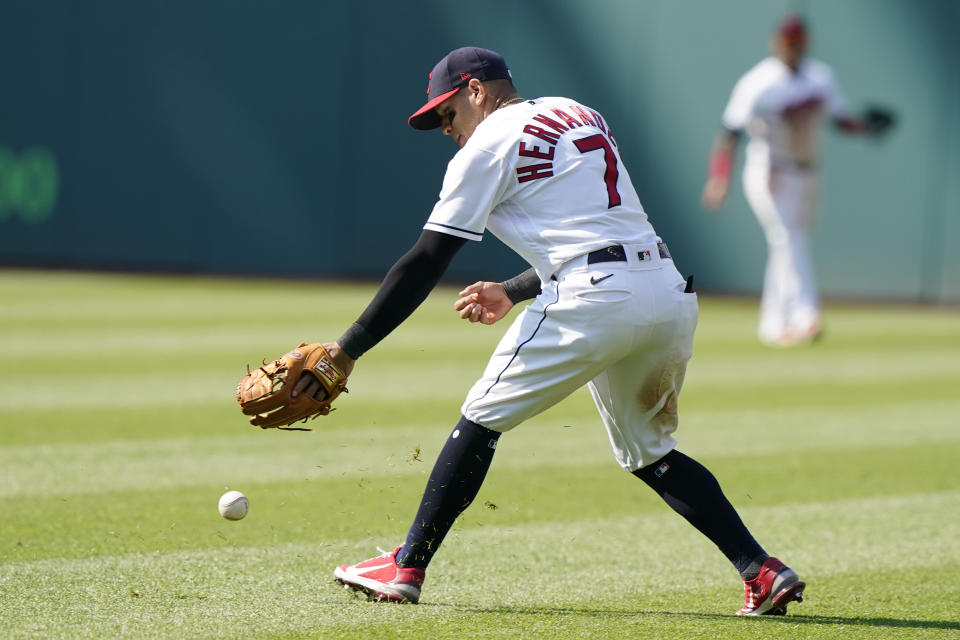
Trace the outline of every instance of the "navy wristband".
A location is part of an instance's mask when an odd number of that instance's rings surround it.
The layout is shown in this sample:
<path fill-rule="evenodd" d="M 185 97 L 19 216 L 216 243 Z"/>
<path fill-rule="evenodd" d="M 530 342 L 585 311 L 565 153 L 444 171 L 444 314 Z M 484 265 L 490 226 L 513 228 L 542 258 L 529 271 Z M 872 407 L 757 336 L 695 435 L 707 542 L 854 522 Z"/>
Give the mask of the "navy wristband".
<path fill-rule="evenodd" d="M 363 354 L 377 344 L 378 340 L 373 337 L 364 327 L 354 322 L 343 334 L 336 342 L 341 348 L 351 359 L 356 360 L 360 358 Z"/>
<path fill-rule="evenodd" d="M 530 299 L 534 298 L 541 293 L 541 282 L 539 277 L 534 268 L 530 268 L 522 273 L 510 279 L 500 283 L 509 299 L 515 304 Z"/>

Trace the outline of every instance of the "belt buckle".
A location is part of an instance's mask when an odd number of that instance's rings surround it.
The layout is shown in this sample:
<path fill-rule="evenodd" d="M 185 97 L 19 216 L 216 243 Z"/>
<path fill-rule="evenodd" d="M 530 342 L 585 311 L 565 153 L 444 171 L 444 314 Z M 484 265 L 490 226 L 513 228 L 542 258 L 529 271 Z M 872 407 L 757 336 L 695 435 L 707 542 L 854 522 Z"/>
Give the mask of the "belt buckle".
<path fill-rule="evenodd" d="M 587 256 L 587 264 L 591 264 L 609 262 L 626 261 L 626 254 L 622 245 L 613 245 L 591 252 Z"/>

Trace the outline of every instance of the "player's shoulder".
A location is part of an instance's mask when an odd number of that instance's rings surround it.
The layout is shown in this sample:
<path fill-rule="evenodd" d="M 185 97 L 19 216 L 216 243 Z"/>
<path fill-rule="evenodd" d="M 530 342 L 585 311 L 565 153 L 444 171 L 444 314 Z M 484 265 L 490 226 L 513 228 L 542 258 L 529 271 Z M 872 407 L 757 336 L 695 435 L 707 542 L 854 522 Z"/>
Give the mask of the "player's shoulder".
<path fill-rule="evenodd" d="M 738 104 L 745 104 L 754 100 L 771 86 L 776 84 L 782 80 L 782 64 L 775 57 L 769 57 L 761 60 L 745 72 L 735 83 L 731 96 L 731 102 Z"/>
<path fill-rule="evenodd" d="M 595 126 L 598 120 L 602 120 L 602 116 L 594 109 L 574 99 L 561 96 L 546 96 L 527 99 L 520 103 L 493 112 L 477 128 L 475 136 L 479 133 L 478 144 L 487 145 L 494 141 L 515 138 L 526 135 L 524 126 L 511 126 L 515 124 L 551 127 L 555 130 L 561 131 L 570 126 Z"/>
<path fill-rule="evenodd" d="M 530 98 L 508 109 L 503 109 L 503 113 L 514 114 L 518 116 L 525 115 L 537 110 L 570 109 L 579 109 L 595 111 L 593 108 L 575 99 L 562 96 L 541 96 L 543 97 Z"/>
<path fill-rule="evenodd" d="M 476 128 L 471 136 L 458 155 L 492 154 L 496 156 L 504 156 L 513 155 L 513 150 L 522 130 L 521 121 L 528 119 L 531 115 L 529 101 L 498 109 L 489 114 Z"/>
<path fill-rule="evenodd" d="M 525 115 L 539 115 L 559 119 L 562 123 L 576 127 L 585 126 L 605 126 L 605 118 L 598 110 L 575 99 L 561 96 L 550 96 L 528 100 Z"/>
<path fill-rule="evenodd" d="M 558 105 L 569 104 L 576 104 L 583 106 L 580 102 L 571 98 L 560 96 L 545 96 L 543 97 L 535 98 L 528 101 L 532 106 L 541 105 L 548 106 L 552 108 Z"/>
<path fill-rule="evenodd" d="M 588 112 L 594 112 L 599 113 L 599 110 L 592 106 L 574 98 L 557 96 L 557 97 L 546 98 L 548 99 L 550 108 L 570 109 L 578 111 L 582 110 Z"/>
<path fill-rule="evenodd" d="M 769 56 L 761 60 L 752 66 L 741 78 L 741 82 L 759 82 L 777 78 L 783 75 L 785 68 L 782 62 L 774 56 Z"/>
<path fill-rule="evenodd" d="M 761 60 L 755 64 L 739 77 L 734 86 L 734 93 L 741 96 L 753 95 L 762 91 L 768 86 L 777 82 L 782 75 L 782 65 L 775 57 L 769 57 Z"/>

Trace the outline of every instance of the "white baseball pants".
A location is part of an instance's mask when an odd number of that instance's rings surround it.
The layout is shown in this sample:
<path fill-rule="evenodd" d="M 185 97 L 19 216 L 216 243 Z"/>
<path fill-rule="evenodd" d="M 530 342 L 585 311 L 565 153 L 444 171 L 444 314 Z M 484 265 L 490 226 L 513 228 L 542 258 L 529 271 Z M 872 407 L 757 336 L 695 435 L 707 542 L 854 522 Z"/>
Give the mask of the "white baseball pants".
<path fill-rule="evenodd" d="M 810 243 L 815 208 L 818 200 L 819 184 L 815 171 L 794 169 L 771 169 L 765 165 L 748 163 L 743 172 L 743 181 L 746 197 L 764 232 L 768 247 L 768 254 L 761 299 L 758 337 L 764 343 L 778 343 L 794 336 L 807 334 L 819 326 L 820 310 L 819 294 L 812 261 Z"/>
<path fill-rule="evenodd" d="M 693 341 L 698 312 L 696 293 L 684 293 L 685 282 L 670 259 L 660 259 L 656 245 L 625 245 L 628 261 L 588 264 L 586 255 L 566 263 L 543 288 L 540 296 L 518 315 L 496 348 L 481 379 L 470 390 L 461 409 L 466 418 L 489 429 L 505 432 L 560 401 L 586 383 L 606 428 L 613 453 L 624 470 L 633 471 L 658 460 L 677 444 L 672 434 L 678 425 L 677 403 Z"/>

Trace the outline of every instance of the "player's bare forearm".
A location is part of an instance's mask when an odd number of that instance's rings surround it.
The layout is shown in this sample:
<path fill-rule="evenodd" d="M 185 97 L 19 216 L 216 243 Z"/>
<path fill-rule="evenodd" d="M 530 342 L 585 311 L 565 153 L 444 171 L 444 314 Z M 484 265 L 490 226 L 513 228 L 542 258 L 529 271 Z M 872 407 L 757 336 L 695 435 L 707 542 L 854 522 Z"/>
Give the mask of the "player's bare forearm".
<path fill-rule="evenodd" d="M 866 129 L 865 122 L 860 118 L 849 116 L 851 117 L 838 117 L 833 120 L 834 127 L 839 131 L 848 134 L 862 134 Z"/>
<path fill-rule="evenodd" d="M 715 140 L 714 147 L 716 149 L 722 149 L 732 153 L 736 148 L 742 133 L 740 130 L 727 129 L 723 128 L 718 134 Z"/>
<path fill-rule="evenodd" d="M 715 211 L 721 208 L 725 202 L 729 188 L 730 175 L 734 153 L 739 137 L 739 132 L 725 129 L 716 137 L 710 156 L 708 171 L 708 178 L 701 194 L 701 205 L 708 211 Z"/>
<path fill-rule="evenodd" d="M 895 112 L 890 108 L 877 105 L 870 105 L 859 115 L 848 115 L 834 118 L 834 125 L 839 131 L 849 134 L 860 134 L 875 137 L 880 137 L 886 134 L 895 126 L 897 119 Z"/>
<path fill-rule="evenodd" d="M 468 320 L 472 323 L 493 324 L 503 318 L 514 306 L 502 284 L 494 282 L 478 281 L 459 292 L 459 297 L 454 304 L 455 310 L 459 312 L 459 318 Z"/>

